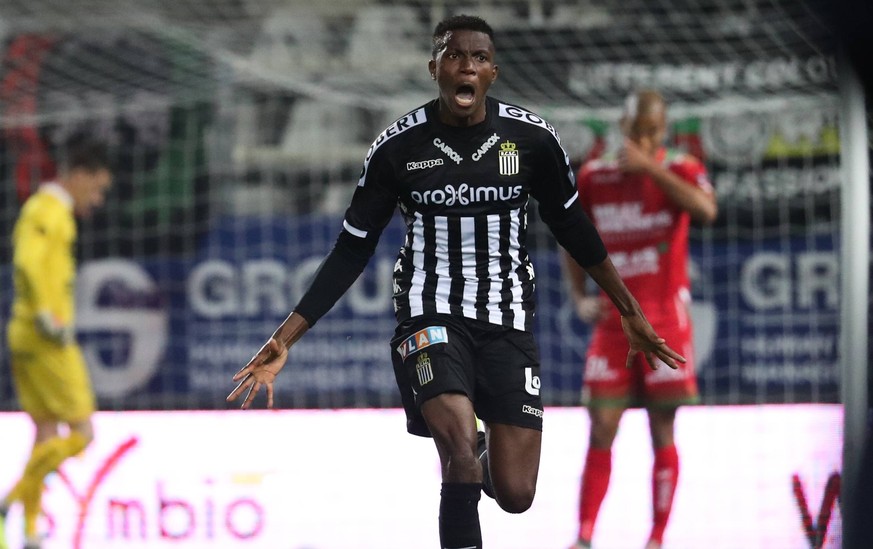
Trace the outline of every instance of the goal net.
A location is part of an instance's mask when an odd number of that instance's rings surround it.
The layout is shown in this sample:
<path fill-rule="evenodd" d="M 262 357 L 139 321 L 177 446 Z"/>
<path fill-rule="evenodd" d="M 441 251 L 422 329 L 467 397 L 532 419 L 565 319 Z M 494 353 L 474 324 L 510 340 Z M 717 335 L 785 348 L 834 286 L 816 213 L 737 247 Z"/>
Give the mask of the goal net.
<path fill-rule="evenodd" d="M 370 142 L 393 119 L 435 95 L 427 70 L 430 34 L 437 20 L 450 13 L 478 13 L 494 26 L 501 74 L 491 93 L 535 110 L 555 125 L 575 163 L 616 146 L 619 108 L 627 94 L 643 86 L 659 89 L 670 102 L 670 144 L 698 156 L 706 164 L 719 196 L 720 218 L 714 226 L 692 230 L 692 264 L 697 356 L 702 395 L 708 403 L 835 402 L 838 396 L 839 133 L 834 40 L 816 10 L 797 0 L 627 0 L 411 1 L 193 0 L 87 1 L 33 0 L 2 5 L 0 99 L 0 166 L 5 184 L 0 192 L 0 232 L 8 236 L 23 200 L 54 173 L 51 150 L 69 132 L 85 127 L 110 141 L 116 163 L 115 183 L 104 210 L 80 227 L 77 331 L 104 408 L 224 408 L 232 374 L 245 363 L 292 308 L 339 231 L 341 218 Z M 293 366 L 279 382 L 279 407 L 395 406 L 399 404 L 387 350 L 393 322 L 390 277 L 403 228 L 395 221 L 384 234 L 378 251 L 358 283 L 291 353 Z M 540 339 L 547 405 L 577 405 L 589 329 L 575 318 L 562 279 L 555 241 L 534 218 L 531 251 L 538 273 Z M 11 298 L 11 251 L 7 237 L 0 244 L 0 324 L 5 324 Z M 14 409 L 6 352 L 0 372 L 0 408 Z"/>

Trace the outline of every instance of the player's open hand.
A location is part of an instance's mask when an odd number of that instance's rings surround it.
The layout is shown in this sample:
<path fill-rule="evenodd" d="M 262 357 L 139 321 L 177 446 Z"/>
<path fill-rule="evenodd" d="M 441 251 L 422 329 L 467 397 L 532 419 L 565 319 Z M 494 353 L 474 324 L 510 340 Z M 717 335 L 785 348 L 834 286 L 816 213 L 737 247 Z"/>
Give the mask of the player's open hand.
<path fill-rule="evenodd" d="M 247 392 L 240 408 L 248 410 L 263 385 L 266 389 L 267 408 L 273 408 L 273 384 L 277 375 L 283 368 L 287 360 L 288 350 L 275 339 L 271 338 L 246 365 L 233 376 L 233 382 L 240 382 L 233 391 L 227 396 L 226 401 L 231 402 L 236 400 L 242 393 Z"/>
<path fill-rule="evenodd" d="M 642 352 L 651 368 L 655 370 L 659 368 L 659 360 L 674 369 L 678 368 L 677 362 L 685 363 L 686 359 L 670 348 L 664 339 L 658 336 L 645 317 L 640 314 L 626 317 L 622 316 L 621 321 L 622 327 L 630 345 L 630 349 L 627 358 L 626 367 L 630 368 L 637 353 Z"/>

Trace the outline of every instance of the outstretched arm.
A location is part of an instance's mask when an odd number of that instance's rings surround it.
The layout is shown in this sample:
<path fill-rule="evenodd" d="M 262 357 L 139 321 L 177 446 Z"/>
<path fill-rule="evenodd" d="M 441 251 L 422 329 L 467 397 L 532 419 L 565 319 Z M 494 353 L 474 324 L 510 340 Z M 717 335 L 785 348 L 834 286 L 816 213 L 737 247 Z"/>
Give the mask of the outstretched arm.
<path fill-rule="evenodd" d="M 240 382 L 227 398 L 229 402 L 237 399 L 243 392 L 247 391 L 242 404 L 243 410 L 250 406 L 262 386 L 266 388 L 268 408 L 273 406 L 273 382 L 287 360 L 287 351 L 311 327 L 334 306 L 336 302 L 352 285 L 364 269 L 375 248 L 375 244 L 353 237 L 344 231 L 340 235 L 335 246 L 322 263 L 313 280 L 311 285 L 294 310 L 276 330 L 270 338 L 244 367 L 234 375 L 233 382 Z"/>
<path fill-rule="evenodd" d="M 363 271 L 376 249 L 381 233 L 392 217 L 398 201 L 391 164 L 384 149 L 377 155 L 375 142 L 370 155 L 365 162 L 361 177 L 343 221 L 343 227 L 332 250 L 323 261 L 309 287 L 294 310 L 246 365 L 233 376 L 233 382 L 239 382 L 226 401 L 234 401 L 245 391 L 242 409 L 249 408 L 262 386 L 266 388 L 268 409 L 273 406 L 273 382 L 287 361 L 288 351 L 323 315 L 327 313 L 352 285 Z"/>
<path fill-rule="evenodd" d="M 601 263 L 586 268 L 587 272 L 604 291 L 620 312 L 622 327 L 630 346 L 626 365 L 630 367 L 636 354 L 641 351 L 652 369 L 658 369 L 656 357 L 674 369 L 678 368 L 677 361 L 685 363 L 686 359 L 673 350 L 666 344 L 665 340 L 657 335 L 643 313 L 638 303 L 622 281 L 610 259 L 606 257 Z"/>

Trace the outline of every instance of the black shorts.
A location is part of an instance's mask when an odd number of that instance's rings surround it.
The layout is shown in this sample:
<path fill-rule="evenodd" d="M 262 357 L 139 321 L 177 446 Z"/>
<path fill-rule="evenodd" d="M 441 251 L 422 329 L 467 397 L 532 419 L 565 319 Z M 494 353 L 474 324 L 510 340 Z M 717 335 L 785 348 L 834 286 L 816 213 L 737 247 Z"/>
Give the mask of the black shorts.
<path fill-rule="evenodd" d="M 407 418 L 407 429 L 412 435 L 431 436 L 420 410 L 421 403 L 445 392 L 466 394 L 471 399 L 477 417 L 487 423 L 500 423 L 542 430 L 543 405 L 540 394 L 539 359 L 537 346 L 533 334 L 472 319 L 442 315 L 426 315 L 413 318 L 398 325 L 391 343 L 391 352 L 395 375 Z"/>

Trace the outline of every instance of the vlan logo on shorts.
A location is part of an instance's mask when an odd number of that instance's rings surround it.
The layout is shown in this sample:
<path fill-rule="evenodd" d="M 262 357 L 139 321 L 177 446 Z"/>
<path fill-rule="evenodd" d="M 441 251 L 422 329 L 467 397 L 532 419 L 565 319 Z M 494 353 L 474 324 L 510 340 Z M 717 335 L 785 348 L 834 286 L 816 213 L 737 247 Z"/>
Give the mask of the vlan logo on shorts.
<path fill-rule="evenodd" d="M 422 386 L 433 380 L 432 363 L 427 353 L 423 352 L 417 359 L 416 368 L 416 372 L 418 377 L 419 385 Z"/>
<path fill-rule="evenodd" d="M 447 329 L 443 326 L 431 326 L 418 331 L 404 340 L 396 349 L 403 359 L 405 360 L 407 356 L 423 349 L 424 348 L 437 343 L 448 343 Z"/>
<path fill-rule="evenodd" d="M 527 367 L 525 370 L 525 391 L 529 394 L 537 397 L 540 393 L 541 381 L 539 376 L 533 375 L 533 368 Z"/>

